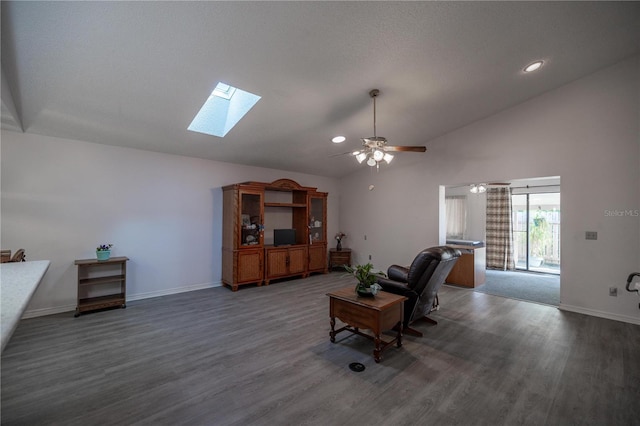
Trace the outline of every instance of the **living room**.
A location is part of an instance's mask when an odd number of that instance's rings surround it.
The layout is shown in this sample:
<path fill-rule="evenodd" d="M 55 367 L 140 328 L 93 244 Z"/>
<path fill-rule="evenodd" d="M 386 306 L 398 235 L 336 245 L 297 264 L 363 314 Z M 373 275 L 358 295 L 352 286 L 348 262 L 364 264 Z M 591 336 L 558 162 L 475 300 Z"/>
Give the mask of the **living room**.
<path fill-rule="evenodd" d="M 633 53 L 611 63 L 601 63 L 589 73 L 417 143 L 428 145 L 426 154 L 399 153 L 392 164 L 380 166 L 379 171 L 346 158 L 347 175 L 305 173 L 288 169 L 241 164 L 246 150 L 235 152 L 236 162 L 98 143 L 65 135 L 65 128 L 53 135 L 30 126 L 37 116 L 43 126 L 60 115 L 54 108 L 28 112 L 23 104 L 21 130 L 6 130 L 3 110 L 2 146 L 2 248 L 25 248 L 27 260 L 50 259 L 50 267 L 26 312 L 26 318 L 72 313 L 76 302 L 76 259 L 93 257 L 96 244 L 113 243 L 113 255 L 129 257 L 128 300 L 143 302 L 159 296 L 181 297 L 181 293 L 212 289 L 221 286 L 222 186 L 247 181 L 271 182 L 284 177 L 328 193 L 327 222 L 330 245 L 334 234 L 347 233 L 344 244 L 352 249 L 354 263 L 372 262 L 380 270 L 392 264 L 407 264 L 421 248 L 444 244 L 443 213 L 445 185 L 532 177 L 560 176 L 563 214 L 560 310 L 640 326 L 638 296 L 623 290 L 627 275 L 640 269 L 640 220 L 637 215 L 607 215 L 607 211 L 637 212 L 640 207 L 640 58 L 637 43 Z M 378 76 L 383 81 L 373 81 L 373 75 L 352 92 L 362 92 L 363 136 L 371 136 L 369 88 L 380 83 L 379 115 L 388 114 L 384 103 L 402 103 L 401 99 L 385 98 L 385 84 L 391 86 L 392 74 Z M 82 122 L 81 128 L 111 132 L 114 139 L 137 139 L 106 122 Z M 26 23 L 5 22 L 8 18 L 3 1 L 3 93 L 5 93 L 5 73 L 15 72 L 16 65 L 5 60 L 5 29 Z M 6 76 L 16 104 L 20 105 L 20 92 L 45 90 L 46 87 L 22 88 L 13 74 Z M 233 294 L 238 299 L 278 288 L 278 282 L 267 287 L 248 287 Z M 324 145 L 314 152 L 317 162 L 331 162 Z M 380 122 L 378 131 L 389 136 L 390 119 Z M 585 231 L 598 232 L 598 240 L 585 240 Z M 276 156 L 286 157 L 286 147 L 275 146 Z M 609 286 L 618 287 L 618 297 L 609 296 Z M 375 52 L 364 52 L 362 59 L 375 58 Z M 119 92 L 117 82 L 103 82 Z M 145 132 L 144 121 L 136 125 Z M 331 143 L 328 137 L 317 144 Z"/>

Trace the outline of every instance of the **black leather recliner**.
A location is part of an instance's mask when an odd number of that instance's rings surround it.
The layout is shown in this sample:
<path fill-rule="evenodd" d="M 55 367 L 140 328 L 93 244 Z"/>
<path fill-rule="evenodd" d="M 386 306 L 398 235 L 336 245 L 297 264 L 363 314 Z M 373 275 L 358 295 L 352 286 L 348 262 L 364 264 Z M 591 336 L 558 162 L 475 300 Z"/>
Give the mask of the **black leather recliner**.
<path fill-rule="evenodd" d="M 413 322 L 424 319 L 436 324 L 438 323 L 426 316 L 433 310 L 438 291 L 461 254 L 459 250 L 445 246 L 439 246 L 426 249 L 419 253 L 408 268 L 397 265 L 391 265 L 388 269 L 387 274 L 388 278 L 378 278 L 378 283 L 384 291 L 408 297 L 404 304 L 403 331 L 408 334 L 423 336 L 421 332 L 410 327 Z"/>

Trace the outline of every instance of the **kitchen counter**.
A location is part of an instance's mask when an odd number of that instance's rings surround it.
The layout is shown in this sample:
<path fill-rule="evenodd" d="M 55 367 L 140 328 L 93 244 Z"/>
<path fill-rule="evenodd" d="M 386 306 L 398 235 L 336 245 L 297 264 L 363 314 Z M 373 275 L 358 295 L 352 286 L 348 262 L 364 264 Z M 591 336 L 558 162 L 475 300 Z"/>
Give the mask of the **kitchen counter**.
<path fill-rule="evenodd" d="M 463 255 L 459 258 L 446 279 L 445 283 L 450 283 L 473 288 L 485 283 L 486 259 L 486 247 L 482 246 L 475 246 L 447 244 L 447 246 L 460 250 Z"/>
<path fill-rule="evenodd" d="M 17 326 L 33 295 L 40 284 L 44 275 L 48 269 L 51 262 L 47 260 L 37 261 L 6 263 L 0 264 L 0 300 L 1 350 L 3 350 L 11 337 Z"/>

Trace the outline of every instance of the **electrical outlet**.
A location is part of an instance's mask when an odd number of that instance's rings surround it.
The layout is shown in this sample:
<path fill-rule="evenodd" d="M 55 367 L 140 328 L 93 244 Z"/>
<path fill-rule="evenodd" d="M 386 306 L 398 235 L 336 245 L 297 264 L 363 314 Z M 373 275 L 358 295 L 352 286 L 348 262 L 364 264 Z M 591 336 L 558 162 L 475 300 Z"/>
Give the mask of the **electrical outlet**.
<path fill-rule="evenodd" d="M 597 240 L 597 232 L 593 231 L 586 231 L 585 234 L 585 239 L 588 240 Z"/>
<path fill-rule="evenodd" d="M 372 255 L 370 255 L 368 257 L 370 261 L 372 259 Z"/>
<path fill-rule="evenodd" d="M 613 297 L 617 297 L 617 287 L 609 287 L 609 295 Z"/>

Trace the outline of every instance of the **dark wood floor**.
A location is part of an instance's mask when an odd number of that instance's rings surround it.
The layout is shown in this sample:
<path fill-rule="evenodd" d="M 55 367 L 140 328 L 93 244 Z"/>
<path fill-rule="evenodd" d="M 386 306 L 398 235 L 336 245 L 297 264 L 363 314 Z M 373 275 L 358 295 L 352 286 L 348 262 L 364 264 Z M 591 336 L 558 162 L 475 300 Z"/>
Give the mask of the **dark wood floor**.
<path fill-rule="evenodd" d="M 72 313 L 23 320 L 1 356 L 1 417 L 3 425 L 119 425 L 128 424 L 179 425 L 427 425 L 638 425 L 640 421 L 640 326 L 560 311 L 553 307 L 502 298 L 447 286 L 440 291 L 441 309 L 433 314 L 438 326 L 417 325 L 426 334 L 422 339 L 405 335 L 403 348 L 388 348 L 380 365 L 372 360 L 372 342 L 356 335 L 340 334 L 335 345 L 329 342 L 328 291 L 354 284 L 339 272 L 244 289 L 234 293 L 223 287 L 127 303 L 127 308 L 73 317 Z M 347 365 L 359 361 L 367 367 L 363 373 L 352 372 Z"/>

